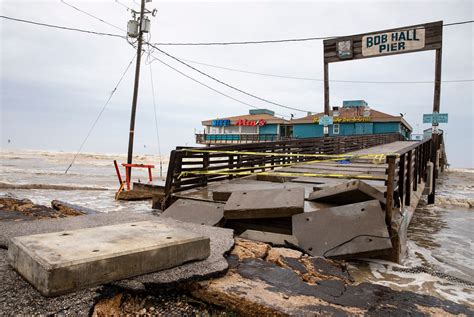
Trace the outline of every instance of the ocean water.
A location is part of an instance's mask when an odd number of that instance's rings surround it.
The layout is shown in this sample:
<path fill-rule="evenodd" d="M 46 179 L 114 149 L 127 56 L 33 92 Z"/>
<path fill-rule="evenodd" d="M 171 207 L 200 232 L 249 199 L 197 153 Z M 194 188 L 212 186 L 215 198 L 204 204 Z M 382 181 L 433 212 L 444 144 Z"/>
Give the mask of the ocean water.
<path fill-rule="evenodd" d="M 349 262 L 350 271 L 357 282 L 368 281 L 400 290 L 408 290 L 423 294 L 428 294 L 474 307 L 474 229 L 474 169 L 459 169 L 451 168 L 438 179 L 436 205 L 428 205 L 422 200 L 415 212 L 408 230 L 408 254 L 401 265 L 379 260 L 367 259 Z M 64 173 L 75 153 L 64 152 L 8 150 L 0 152 L 0 195 L 9 193 L 21 198 L 28 198 L 36 203 L 49 205 L 53 198 L 105 212 L 125 211 L 134 212 L 147 212 L 152 210 L 150 201 L 138 202 L 114 201 L 114 195 L 118 188 L 119 184 L 113 163 L 114 158 L 120 163 L 126 160 L 124 155 L 86 153 L 79 155 L 67 174 Z M 164 183 L 168 161 L 167 157 L 161 158 L 163 170 L 160 177 L 160 157 L 148 155 L 135 157 L 134 162 L 139 163 L 155 164 L 153 175 L 155 183 Z M 63 185 L 74 189 L 18 189 L 6 188 L 9 184 L 29 186 L 33 184 L 44 186 L 51 185 Z M 401 272 L 397 269 L 420 267 L 430 268 L 430 273 L 418 272 L 411 273 Z M 147 170 L 134 169 L 133 179 L 147 181 Z"/>

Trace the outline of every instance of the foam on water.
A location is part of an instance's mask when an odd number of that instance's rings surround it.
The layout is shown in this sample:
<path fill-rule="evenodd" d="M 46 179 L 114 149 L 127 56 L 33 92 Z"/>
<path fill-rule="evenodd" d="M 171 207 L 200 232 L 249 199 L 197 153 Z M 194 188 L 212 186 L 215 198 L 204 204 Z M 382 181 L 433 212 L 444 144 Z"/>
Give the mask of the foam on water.
<path fill-rule="evenodd" d="M 474 231 L 472 227 L 474 220 L 473 204 L 474 192 L 474 169 L 451 169 L 446 173 L 441 175 L 437 183 L 436 205 L 427 205 L 423 199 L 415 211 L 408 230 L 408 254 L 401 265 L 379 260 L 370 260 L 366 259 L 362 262 L 356 261 L 351 264 L 351 272 L 358 282 L 366 280 L 400 290 L 409 290 L 420 293 L 428 294 L 474 307 L 474 275 Z M 393 268 L 415 268 L 421 266 L 442 274 L 412 273 L 400 272 Z M 444 274 L 454 277 L 454 281 L 446 278 Z M 462 284 L 457 279 L 468 282 Z"/>

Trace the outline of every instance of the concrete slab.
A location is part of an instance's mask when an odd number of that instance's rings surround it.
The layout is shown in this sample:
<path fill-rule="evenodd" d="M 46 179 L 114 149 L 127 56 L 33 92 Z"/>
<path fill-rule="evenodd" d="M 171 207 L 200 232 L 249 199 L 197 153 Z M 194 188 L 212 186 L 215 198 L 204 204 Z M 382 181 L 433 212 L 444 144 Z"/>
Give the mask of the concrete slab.
<path fill-rule="evenodd" d="M 146 221 L 61 232 L 33 235 L 13 238 L 9 246 L 8 254 L 9 262 L 15 269 L 19 273 L 45 296 L 55 296 L 84 288 L 173 267 L 189 261 L 206 259 L 210 254 L 210 238 L 157 222 Z"/>
<path fill-rule="evenodd" d="M 244 183 L 234 183 L 230 182 L 221 185 L 212 190 L 213 196 L 214 201 L 227 201 L 230 197 L 233 192 L 240 191 L 262 190 L 273 189 L 283 189 L 303 187 L 305 185 L 290 183 L 279 183 L 263 181 L 255 181 L 249 180 Z"/>
<path fill-rule="evenodd" d="M 233 230 L 190 223 L 179 222 L 170 218 L 160 217 L 150 212 L 144 213 L 138 213 L 128 209 L 126 212 L 102 213 L 77 217 L 15 222 L 0 222 L 0 246 L 6 247 L 8 240 L 12 237 L 38 233 L 53 232 L 137 221 L 150 220 L 172 225 L 202 235 L 209 236 L 211 240 L 211 254 L 206 260 L 190 262 L 176 267 L 111 283 L 110 287 L 139 292 L 148 289 L 161 289 L 178 281 L 201 280 L 219 276 L 227 271 L 229 264 L 224 256 L 234 245 Z M 25 314 L 30 315 L 53 315 L 57 314 L 74 315 L 89 315 L 96 298 L 102 294 L 95 291 L 107 292 L 107 287 L 97 287 L 55 297 L 44 297 L 18 274 L 6 263 L 7 251 L 0 248 L 0 300 L 0 312 L 9 315 Z M 5 258 L 5 265 L 1 264 Z"/>
<path fill-rule="evenodd" d="M 295 245 L 298 245 L 298 242 L 295 236 L 270 232 L 259 231 L 253 230 L 247 230 L 241 234 L 239 237 L 251 240 L 274 244 L 275 245 L 284 245 L 288 242 Z"/>
<path fill-rule="evenodd" d="M 265 190 L 245 191 L 233 192 L 231 196 L 225 205 L 224 212 L 225 219 L 254 219 L 287 217 L 304 212 L 304 198 L 305 192 L 304 188 L 292 188 L 290 189 L 277 189 Z"/>
<path fill-rule="evenodd" d="M 221 226 L 225 223 L 224 216 L 224 204 L 218 203 L 183 199 L 179 199 L 162 213 L 162 216 L 172 218 L 176 220 L 212 226 Z"/>
<path fill-rule="evenodd" d="M 329 208 L 292 216 L 293 228 L 293 234 L 298 240 L 300 247 L 309 253 L 314 256 L 321 256 L 341 258 L 349 258 L 361 255 L 367 255 L 371 252 L 391 249 L 392 247 L 385 221 L 385 214 L 378 200 L 372 200 L 370 201 Z"/>
<path fill-rule="evenodd" d="M 353 204 L 354 203 L 375 199 L 379 200 L 381 203 L 385 204 L 386 200 L 382 191 L 368 184 L 364 181 L 358 180 L 352 180 L 344 183 L 329 187 L 325 187 L 317 190 L 310 194 L 307 200 L 327 203 L 331 203 L 339 205 Z"/>

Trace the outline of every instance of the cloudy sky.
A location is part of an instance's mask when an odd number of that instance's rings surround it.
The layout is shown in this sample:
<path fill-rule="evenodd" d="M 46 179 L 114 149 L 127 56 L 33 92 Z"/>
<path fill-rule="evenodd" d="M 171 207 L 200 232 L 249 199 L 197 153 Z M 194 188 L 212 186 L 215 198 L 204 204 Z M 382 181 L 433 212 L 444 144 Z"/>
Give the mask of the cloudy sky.
<path fill-rule="evenodd" d="M 123 39 L 52 29 L 0 19 L 1 51 L 1 129 L 0 133 L 2 148 L 38 149 L 68 151 L 77 150 L 111 92 L 135 53 L 133 48 Z M 347 35 L 441 20 L 446 23 L 473 20 L 473 1 L 278 1 L 220 1 L 208 2 L 161 1 L 155 0 L 146 7 L 158 9 L 151 26 L 151 42 L 206 42 L 256 40 Z M 248 113 L 248 107 L 208 89 L 155 61 L 150 64 L 143 62 L 137 115 L 135 147 L 137 153 L 157 153 L 150 70 L 153 74 L 162 153 L 167 153 L 177 145 L 194 145 L 194 132 L 201 129 L 200 120 Z M 319 79 L 323 78 L 322 41 L 232 46 L 162 46 L 163 50 L 183 59 L 249 71 Z M 331 106 L 340 105 L 345 99 L 365 99 L 373 108 L 392 114 L 404 113 L 416 133 L 430 126 L 422 123 L 422 114 L 432 112 L 433 84 L 353 84 L 335 82 L 330 84 Z M 318 112 L 323 110 L 323 84 L 319 81 L 277 78 L 234 72 L 197 64 L 192 65 L 234 86 L 277 103 Z M 441 126 L 446 134 L 449 162 L 457 167 L 474 167 L 474 125 L 473 82 L 442 83 L 441 98 L 441 112 L 448 112 L 450 122 Z M 434 77 L 434 51 L 330 64 L 330 79 L 373 81 L 432 81 Z M 126 153 L 127 147 L 134 72 L 133 66 L 126 75 L 84 147 L 83 152 Z M 47 23 L 116 34 L 123 32 L 75 10 L 59 1 L 42 1 L 0 0 L 1 15 Z M 444 27 L 442 80 L 474 79 L 473 56 L 473 24 Z M 65 0 L 71 4 L 123 29 L 132 15 L 115 0 L 105 1 Z M 276 107 L 244 95 L 215 83 L 155 51 L 154 55 L 185 73 L 228 95 L 258 107 L 267 108 L 286 115 L 294 113 L 297 118 L 306 114 Z M 133 0 L 120 0 L 127 6 L 138 9 Z"/>

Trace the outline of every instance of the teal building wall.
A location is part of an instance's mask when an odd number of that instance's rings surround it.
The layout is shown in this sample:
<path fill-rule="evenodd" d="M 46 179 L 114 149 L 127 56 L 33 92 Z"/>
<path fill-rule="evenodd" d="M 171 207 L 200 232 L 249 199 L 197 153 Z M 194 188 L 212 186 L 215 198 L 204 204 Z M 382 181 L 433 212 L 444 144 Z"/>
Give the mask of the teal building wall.
<path fill-rule="evenodd" d="M 267 124 L 263 126 L 260 126 L 259 128 L 259 134 L 278 134 L 278 124 Z"/>
<path fill-rule="evenodd" d="M 372 134 L 395 133 L 398 132 L 403 134 L 407 140 L 410 136 L 410 133 L 401 128 L 401 123 L 397 122 L 367 122 L 363 123 L 340 123 L 339 126 L 339 136 L 348 136 L 353 135 Z M 296 138 L 300 138 L 323 137 L 323 126 L 313 123 L 304 123 L 302 124 L 294 124 L 293 129 L 293 136 Z M 329 125 L 329 135 L 334 137 L 333 130 L 333 125 Z"/>
<path fill-rule="evenodd" d="M 294 124 L 293 127 L 293 137 L 298 138 L 306 138 L 319 137 L 323 136 L 323 126 L 313 123 L 305 123 L 301 124 Z"/>

